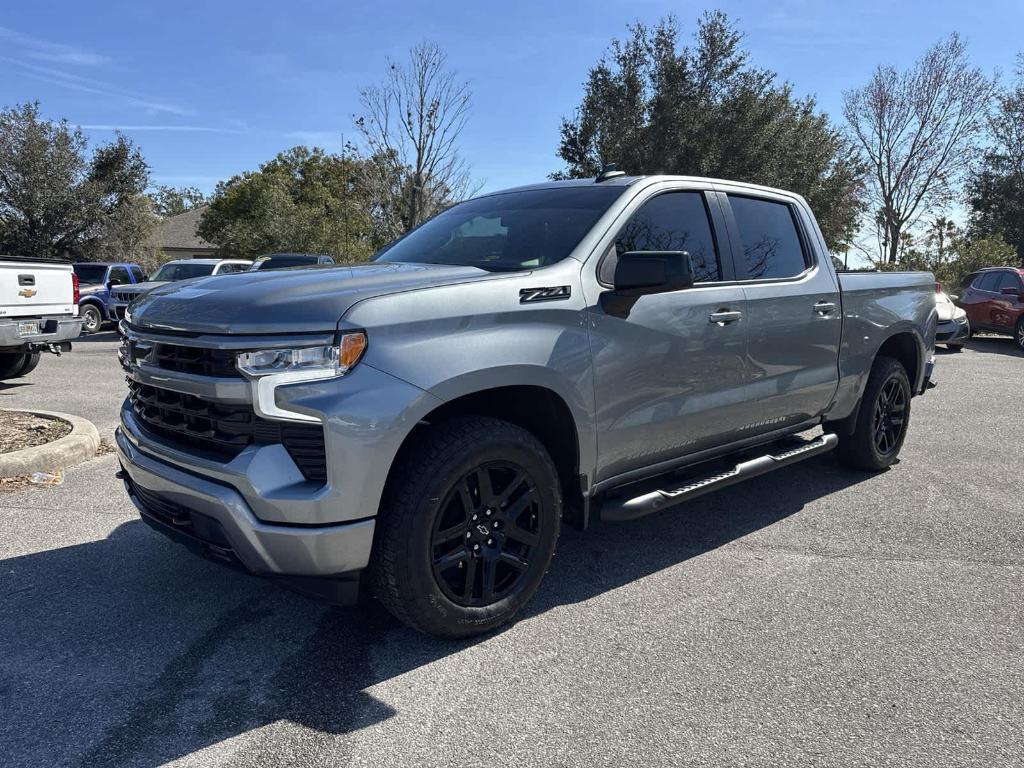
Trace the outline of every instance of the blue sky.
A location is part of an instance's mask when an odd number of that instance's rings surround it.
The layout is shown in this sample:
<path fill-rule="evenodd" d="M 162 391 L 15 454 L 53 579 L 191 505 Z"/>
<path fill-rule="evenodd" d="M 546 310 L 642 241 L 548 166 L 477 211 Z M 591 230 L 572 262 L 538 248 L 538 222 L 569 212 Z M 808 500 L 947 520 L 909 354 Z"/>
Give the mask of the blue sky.
<path fill-rule="evenodd" d="M 753 61 L 793 83 L 798 94 L 814 94 L 823 109 L 838 118 L 842 91 L 862 84 L 878 62 L 905 66 L 937 39 L 956 29 L 968 38 L 973 59 L 985 69 L 1012 72 L 1017 51 L 1024 48 L 1024 3 L 1008 0 L 981 2 L 883 2 L 725 1 L 712 5 L 683 2 L 505 2 L 427 3 L 257 2 L 60 2 L 37 0 L 10 4 L 0 16 L 0 105 L 39 99 L 45 114 L 83 126 L 92 141 L 108 140 L 118 127 L 140 144 L 158 184 L 195 185 L 209 192 L 217 181 L 255 166 L 298 142 L 337 150 L 343 138 L 357 140 L 351 117 L 359 111 L 358 90 L 382 78 L 388 57 L 402 57 L 411 45 L 428 38 L 446 48 L 451 66 L 469 82 L 474 94 L 472 114 L 462 149 L 485 190 L 537 181 L 561 166 L 556 154 L 560 121 L 578 105 L 585 75 L 614 37 L 624 35 L 628 23 L 675 13 L 686 31 L 706 8 L 721 8 L 740 21 Z"/>

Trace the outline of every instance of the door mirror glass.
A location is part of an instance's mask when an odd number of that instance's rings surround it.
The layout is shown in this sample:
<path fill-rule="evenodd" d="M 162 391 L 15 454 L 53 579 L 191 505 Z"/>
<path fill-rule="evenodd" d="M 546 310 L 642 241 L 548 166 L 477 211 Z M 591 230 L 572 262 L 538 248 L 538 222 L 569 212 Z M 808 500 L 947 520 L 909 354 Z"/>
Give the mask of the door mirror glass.
<path fill-rule="evenodd" d="M 620 255 L 615 268 L 614 283 L 616 293 L 626 296 L 637 296 L 678 290 L 692 286 L 694 282 L 693 264 L 689 253 L 685 251 L 629 251 Z"/>

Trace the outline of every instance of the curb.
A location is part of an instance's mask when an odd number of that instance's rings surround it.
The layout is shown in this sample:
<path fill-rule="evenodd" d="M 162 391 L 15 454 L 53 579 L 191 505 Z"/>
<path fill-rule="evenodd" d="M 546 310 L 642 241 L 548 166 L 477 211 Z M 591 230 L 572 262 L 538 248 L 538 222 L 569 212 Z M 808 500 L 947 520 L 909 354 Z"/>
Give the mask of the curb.
<path fill-rule="evenodd" d="M 63 413 L 30 409 L 0 409 L 21 412 L 65 421 L 71 424 L 72 430 L 68 435 L 46 444 L 22 449 L 0 455 L 0 477 L 6 478 L 62 469 L 85 461 L 94 457 L 100 444 L 100 438 L 96 427 L 89 421 L 81 417 Z"/>

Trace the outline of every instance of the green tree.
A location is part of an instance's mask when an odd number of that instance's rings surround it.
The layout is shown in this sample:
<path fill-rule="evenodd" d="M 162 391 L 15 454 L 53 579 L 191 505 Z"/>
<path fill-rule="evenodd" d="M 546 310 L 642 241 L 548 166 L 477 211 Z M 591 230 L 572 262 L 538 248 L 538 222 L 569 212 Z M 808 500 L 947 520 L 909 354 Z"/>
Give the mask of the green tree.
<path fill-rule="evenodd" d="M 786 188 L 802 194 L 814 208 L 829 247 L 840 248 L 852 240 L 862 208 L 860 197 L 863 169 L 851 144 L 818 112 L 813 98 L 796 98 L 789 83 L 778 83 L 773 72 L 753 66 L 742 46 L 742 34 L 724 13 L 706 13 L 697 23 L 692 46 L 681 47 L 676 19 L 668 16 L 652 28 L 640 24 L 630 27 L 626 41 L 614 40 L 603 58 L 590 70 L 582 101 L 572 119 L 562 120 L 559 154 L 567 166 L 554 177 L 583 177 L 597 174 L 605 164 L 613 163 L 630 173 L 664 173 L 720 177 Z"/>
<path fill-rule="evenodd" d="M 989 124 L 992 146 L 985 154 L 982 164 L 968 185 L 968 198 L 972 209 L 971 230 L 977 236 L 1001 235 L 1015 249 L 1017 264 L 1024 266 L 1024 54 L 1019 54 L 1016 82 L 997 95 L 997 105 Z"/>
<path fill-rule="evenodd" d="M 365 260 L 382 244 L 374 239 L 374 230 L 362 185 L 364 161 L 359 158 L 328 154 L 323 149 L 297 146 L 278 155 L 254 172 L 248 172 L 219 183 L 201 220 L 198 231 L 201 237 L 217 245 L 225 255 L 248 258 L 271 252 L 313 252 L 330 254 L 343 263 Z"/>
<path fill-rule="evenodd" d="M 80 130 L 71 128 L 66 120 L 55 122 L 41 119 L 37 102 L 0 111 L 0 252 L 31 256 L 65 256 L 86 260 L 133 258 L 154 231 L 155 217 L 139 201 L 148 182 L 148 168 L 138 149 L 125 137 L 118 135 L 114 142 L 98 147 L 87 160 L 87 144 Z"/>
<path fill-rule="evenodd" d="M 197 187 L 186 187 L 176 188 L 171 186 L 161 185 L 155 188 L 148 196 L 152 202 L 153 209 L 157 215 L 167 218 L 201 207 L 207 203 L 207 197 Z"/>

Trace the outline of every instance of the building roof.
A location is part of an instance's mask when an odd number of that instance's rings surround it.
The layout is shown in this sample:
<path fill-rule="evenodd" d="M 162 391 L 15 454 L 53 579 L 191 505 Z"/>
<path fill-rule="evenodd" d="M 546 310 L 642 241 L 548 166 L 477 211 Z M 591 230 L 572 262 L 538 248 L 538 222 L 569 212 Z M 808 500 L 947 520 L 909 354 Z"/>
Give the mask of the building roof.
<path fill-rule="evenodd" d="M 158 227 L 158 238 L 161 248 L 168 249 L 203 249 L 216 250 L 217 246 L 204 240 L 196 233 L 200 219 L 208 206 L 201 206 L 180 214 L 164 219 Z"/>

